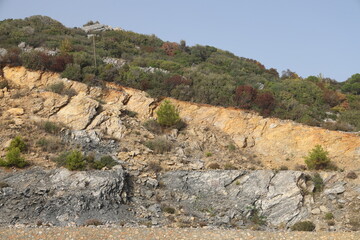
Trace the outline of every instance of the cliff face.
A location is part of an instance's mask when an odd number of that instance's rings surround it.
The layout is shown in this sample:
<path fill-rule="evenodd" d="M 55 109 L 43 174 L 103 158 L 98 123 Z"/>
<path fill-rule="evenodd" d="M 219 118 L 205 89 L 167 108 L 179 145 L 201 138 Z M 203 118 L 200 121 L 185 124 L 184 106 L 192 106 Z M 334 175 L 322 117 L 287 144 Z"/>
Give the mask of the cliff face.
<path fill-rule="evenodd" d="M 360 161 L 360 138 L 359 134 L 331 131 L 321 128 L 302 125 L 294 122 L 271 118 L 264 118 L 252 112 L 236 109 L 202 105 L 170 99 L 180 110 L 180 115 L 189 125 L 198 126 L 213 126 L 231 136 L 232 140 L 240 147 L 256 156 L 266 168 L 277 168 L 283 165 L 291 168 L 298 164 L 304 164 L 304 156 L 317 144 L 322 145 L 329 153 L 331 160 L 341 168 L 348 169 L 357 169 Z M 139 118 L 145 120 L 153 116 L 156 109 L 160 104 L 157 100 L 149 97 L 144 92 L 111 84 L 107 84 L 108 89 L 104 90 L 96 87 L 89 87 L 84 84 L 60 78 L 58 74 L 53 73 L 29 71 L 22 67 L 11 68 L 7 67 L 4 70 L 4 77 L 17 85 L 30 88 L 45 87 L 51 84 L 61 81 L 69 88 L 76 90 L 79 94 L 67 102 L 65 107 L 61 106 L 48 117 L 52 120 L 62 122 L 74 129 L 82 129 L 97 125 L 102 125 L 109 135 L 121 134 L 121 127 L 116 125 L 116 106 L 121 105 L 126 105 L 127 109 L 137 112 Z M 107 103 L 106 105 L 107 111 L 101 115 L 95 116 L 99 104 L 93 99 L 100 98 Z"/>
<path fill-rule="evenodd" d="M 360 137 L 356 134 L 332 131 L 316 127 L 305 126 L 294 122 L 271 118 L 265 118 L 253 113 L 235 109 L 209 106 L 204 106 L 183 102 L 175 101 L 180 109 L 181 117 L 192 124 L 196 124 L 213 125 L 230 135 L 239 147 L 248 148 L 261 159 L 265 166 L 272 168 L 287 164 L 287 162 L 301 164 L 305 163 L 303 157 L 317 144 L 322 145 L 329 153 L 330 158 L 341 168 L 358 169 L 358 164 L 360 161 Z"/>
<path fill-rule="evenodd" d="M 266 221 L 267 227 L 281 229 L 301 220 L 312 220 L 318 229 L 336 231 L 340 230 L 359 229 L 358 223 L 360 180 L 357 176 L 360 170 L 357 165 L 360 159 L 360 136 L 356 134 L 332 131 L 271 118 L 265 118 L 248 111 L 197 104 L 169 99 L 179 108 L 181 117 L 188 123 L 188 127 L 180 131 L 173 129 L 158 133 L 150 131 L 143 126 L 143 122 L 154 116 L 162 100 L 150 98 L 145 92 L 109 83 L 104 88 L 88 86 L 82 83 L 63 79 L 56 73 L 29 71 L 22 67 L 13 68 L 5 67 L 4 76 L 9 82 L 9 88 L 0 89 L 0 157 L 4 157 L 6 148 L 14 136 L 20 135 L 31 144 L 25 158 L 31 162 L 32 166 L 21 171 L 0 169 L 0 208 L 0 224 L 28 223 L 33 224 L 37 221 L 58 225 L 84 224 L 86 220 L 94 218 L 109 223 L 130 222 L 136 224 L 164 226 L 219 226 L 243 228 Z M 121 165 L 109 171 L 71 172 L 63 168 L 57 168 L 51 159 L 62 151 L 78 148 L 86 154 L 92 153 L 95 158 L 110 154 Z M 303 158 L 316 144 L 320 144 L 329 151 L 332 161 L 342 168 L 355 171 L 348 177 L 349 172 L 319 172 L 324 184 L 322 192 L 315 192 L 315 172 L 273 171 L 283 165 L 293 169 L 296 164 L 304 164 Z M 144 143 L 157 138 L 164 139 L 172 144 L 170 152 L 158 153 Z M 58 135 L 45 133 L 38 124 L 47 120 L 58 122 L 65 126 Z M 40 139 L 52 139 L 52 145 L 59 145 L 55 152 L 40 149 L 36 142 Z M 325 213 L 333 213 L 334 220 L 324 221 Z M 52 88 L 62 82 L 60 94 Z M 229 143 L 239 145 L 230 150 Z M 213 170 L 212 164 L 217 165 L 220 170 Z"/>

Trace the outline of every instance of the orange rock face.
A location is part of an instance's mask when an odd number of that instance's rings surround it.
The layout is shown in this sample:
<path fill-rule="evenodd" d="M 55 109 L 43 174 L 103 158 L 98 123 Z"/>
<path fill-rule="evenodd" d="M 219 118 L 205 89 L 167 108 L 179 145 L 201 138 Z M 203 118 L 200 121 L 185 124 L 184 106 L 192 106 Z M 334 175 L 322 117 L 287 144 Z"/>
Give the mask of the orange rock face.
<path fill-rule="evenodd" d="M 173 99 L 168 99 L 179 108 L 181 118 L 191 125 L 214 126 L 230 136 L 237 145 L 247 151 L 252 153 L 263 163 L 266 168 L 277 168 L 283 165 L 293 168 L 297 164 L 304 164 L 304 158 L 315 145 L 320 144 L 327 150 L 332 161 L 339 167 L 345 169 L 359 169 L 360 159 L 360 137 L 358 133 L 348 133 L 307 126 L 291 121 L 272 118 L 264 118 L 253 112 L 230 108 L 225 108 L 180 101 Z M 5 66 L 4 71 L 5 78 L 22 87 L 34 88 L 43 87 L 63 80 L 65 86 L 73 89 L 80 93 L 74 100 L 82 103 L 85 97 L 92 102 L 89 98 L 100 98 L 108 104 L 117 104 L 126 105 L 127 109 L 137 112 L 140 119 L 145 120 L 155 116 L 156 107 L 160 104 L 158 100 L 148 97 L 146 93 L 139 90 L 123 87 L 113 84 L 107 84 L 108 89 L 88 88 L 85 84 L 64 79 L 55 73 L 29 71 L 22 67 L 10 68 Z M 59 113 L 63 119 L 67 119 L 66 109 L 53 116 L 54 120 Z M 80 108 L 87 104 L 77 104 L 75 109 L 81 112 Z"/>

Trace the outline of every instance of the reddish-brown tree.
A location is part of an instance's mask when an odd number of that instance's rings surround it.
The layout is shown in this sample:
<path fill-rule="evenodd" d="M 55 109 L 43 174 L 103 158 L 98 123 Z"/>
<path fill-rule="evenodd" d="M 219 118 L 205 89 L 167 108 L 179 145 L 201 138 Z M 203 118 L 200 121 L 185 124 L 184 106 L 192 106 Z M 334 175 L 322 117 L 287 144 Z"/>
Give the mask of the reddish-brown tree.
<path fill-rule="evenodd" d="M 190 85 L 191 83 L 191 81 L 180 75 L 175 75 L 167 79 L 165 79 L 165 84 L 171 89 L 177 86 L 182 84 L 185 85 Z"/>
<path fill-rule="evenodd" d="M 161 49 L 163 49 L 168 56 L 174 56 L 179 49 L 179 44 L 174 42 L 166 42 L 162 45 Z"/>
<path fill-rule="evenodd" d="M 243 86 L 238 86 L 235 91 L 235 95 L 234 99 L 237 104 L 240 108 L 250 109 L 253 104 L 253 103 L 256 98 L 257 94 L 257 90 L 250 86 L 246 85 L 241 85 Z"/>
<path fill-rule="evenodd" d="M 263 92 L 265 93 L 258 94 L 255 100 L 255 104 L 261 109 L 261 114 L 267 116 L 271 113 L 275 106 L 275 99 L 272 94 L 273 93 L 267 92 Z"/>

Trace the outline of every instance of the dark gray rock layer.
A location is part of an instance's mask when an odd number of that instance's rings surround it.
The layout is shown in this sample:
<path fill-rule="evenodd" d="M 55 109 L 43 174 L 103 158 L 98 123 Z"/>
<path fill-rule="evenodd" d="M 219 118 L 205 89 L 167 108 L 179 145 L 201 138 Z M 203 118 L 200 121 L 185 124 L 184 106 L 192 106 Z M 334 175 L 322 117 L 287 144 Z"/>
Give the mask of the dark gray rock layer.
<path fill-rule="evenodd" d="M 0 172 L 0 182 L 4 182 L 10 186 L 0 189 L 0 224 L 29 223 L 34 223 L 38 221 L 48 222 L 57 225 L 66 225 L 71 222 L 78 224 L 82 224 L 86 219 L 98 219 L 102 221 L 116 221 L 117 219 L 126 217 L 130 213 L 125 210 L 121 195 L 124 190 L 125 174 L 122 168 L 118 168 L 110 171 L 71 172 L 63 168 L 49 171 L 46 171 L 39 168 L 33 168 L 28 170 L 11 173 Z"/>
<path fill-rule="evenodd" d="M 89 219 L 96 219 L 104 223 L 135 222 L 150 221 L 154 225 L 169 224 L 165 208 L 173 207 L 179 219 L 190 217 L 198 219 L 209 225 L 221 225 L 225 226 L 238 225 L 244 225 L 246 221 L 252 214 L 256 214 L 270 226 L 276 226 L 281 224 L 288 226 L 308 216 L 308 212 L 304 204 L 303 187 L 306 187 L 304 174 L 296 171 L 286 171 L 274 172 L 269 170 L 249 171 L 234 170 L 226 171 L 222 170 L 206 171 L 181 171 L 167 172 L 159 175 L 157 179 L 147 177 L 143 179 L 127 178 L 124 170 L 119 166 L 114 169 L 105 171 L 72 172 L 62 168 L 54 170 L 44 170 L 40 168 L 32 168 L 22 171 L 12 172 L 0 171 L 0 182 L 8 184 L 0 188 L 0 224 L 12 224 L 19 223 L 34 224 L 39 221 L 61 226 L 71 224 L 82 225 Z"/>

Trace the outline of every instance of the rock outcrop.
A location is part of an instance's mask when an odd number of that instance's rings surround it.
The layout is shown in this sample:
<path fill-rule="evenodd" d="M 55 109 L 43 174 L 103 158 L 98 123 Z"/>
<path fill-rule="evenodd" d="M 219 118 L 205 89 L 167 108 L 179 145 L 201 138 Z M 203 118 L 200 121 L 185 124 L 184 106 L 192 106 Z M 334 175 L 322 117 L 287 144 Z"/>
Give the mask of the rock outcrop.
<path fill-rule="evenodd" d="M 72 172 L 65 169 L 59 169 L 48 171 L 38 168 L 34 168 L 24 171 L 9 173 L 0 170 L 0 182 L 7 185 L 0 188 L 0 224 L 10 224 L 21 223 L 34 224 L 38 221 L 64 226 L 73 223 L 80 225 L 84 223 L 87 219 L 97 219 L 104 222 L 109 221 L 113 222 L 121 219 L 125 219 L 131 215 L 122 204 L 124 200 L 121 195 L 125 190 L 125 171 L 120 167 L 110 171 Z"/>
<path fill-rule="evenodd" d="M 97 108 L 99 107 L 99 103 L 86 95 L 84 92 L 80 92 L 77 96 L 73 97 L 67 105 L 62 108 L 54 115 L 50 119 L 55 121 L 60 122 L 75 130 L 81 130 L 85 128 L 90 124 L 93 119 L 97 114 Z"/>
<path fill-rule="evenodd" d="M 12 172 L 0 170 L 0 225 L 20 223 L 34 225 L 38 222 L 54 225 L 81 225 L 91 218 L 99 222 L 113 224 L 125 223 L 136 225 L 141 224 L 159 226 L 214 226 L 248 228 L 255 225 L 264 229 L 285 229 L 299 221 L 310 220 L 317 224 L 317 229 L 326 230 L 330 228 L 323 216 L 330 211 L 335 217 L 334 225 L 329 226 L 333 230 L 344 230 L 356 225 L 357 213 L 359 209 L 359 183 L 347 180 L 342 173 L 323 173 L 325 188 L 324 192 L 312 194 L 313 186 L 309 173 L 294 171 L 282 171 L 260 170 L 252 171 L 230 170 L 194 171 L 172 171 L 159 174 L 157 177 L 146 175 L 136 177 L 128 175 L 120 166 L 106 171 L 72 172 L 65 169 L 45 170 L 36 167 L 25 170 Z"/>
<path fill-rule="evenodd" d="M 300 172 L 288 171 L 275 173 L 271 171 L 267 170 L 254 171 L 250 172 L 232 170 L 234 171 L 211 171 L 203 172 L 187 171 L 169 172 L 164 174 L 160 179 L 169 193 L 172 197 L 173 205 L 180 205 L 188 212 L 196 212 L 196 215 L 204 215 L 207 211 L 212 211 L 215 216 L 210 221 L 219 222 L 219 214 L 223 220 L 226 219 L 228 224 L 231 220 L 235 225 L 243 221 L 252 214 L 259 214 L 259 217 L 263 216 L 267 223 L 271 225 L 280 225 L 278 224 L 290 225 L 308 216 L 308 212 L 304 204 L 304 198 L 300 185 L 305 182 L 304 174 Z"/>

